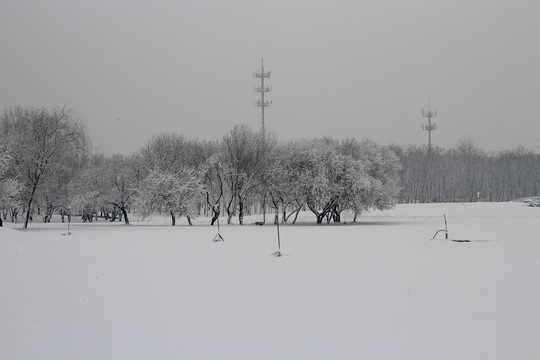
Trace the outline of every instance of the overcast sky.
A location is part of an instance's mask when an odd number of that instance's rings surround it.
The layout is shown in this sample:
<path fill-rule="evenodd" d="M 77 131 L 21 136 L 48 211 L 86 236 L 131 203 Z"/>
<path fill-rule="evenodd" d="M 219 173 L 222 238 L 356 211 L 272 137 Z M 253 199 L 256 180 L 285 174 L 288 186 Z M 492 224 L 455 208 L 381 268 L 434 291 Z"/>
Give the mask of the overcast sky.
<path fill-rule="evenodd" d="M 259 96 L 252 90 L 257 83 L 252 76 L 264 57 L 265 69 L 273 71 L 270 80 L 272 106 L 266 110 L 266 127 L 281 139 L 308 138 L 323 136 L 369 138 L 384 144 L 426 144 L 428 135 L 420 127 L 427 120 L 420 115 L 430 96 L 432 108 L 438 110 L 437 129 L 433 134 L 433 144 L 449 148 L 465 137 L 487 150 L 500 150 L 522 146 L 540 153 L 540 1 L 419 0 L 403 1 L 283 1 L 223 1 L 19 0 L 0 0 L 0 109 L 14 105 L 33 106 L 68 106 L 85 122 L 95 149 L 107 153 L 128 153 L 139 149 L 154 133 L 175 132 L 203 139 L 220 138 L 236 124 L 247 124 L 258 130 L 260 126 L 260 110 L 253 105 Z"/>

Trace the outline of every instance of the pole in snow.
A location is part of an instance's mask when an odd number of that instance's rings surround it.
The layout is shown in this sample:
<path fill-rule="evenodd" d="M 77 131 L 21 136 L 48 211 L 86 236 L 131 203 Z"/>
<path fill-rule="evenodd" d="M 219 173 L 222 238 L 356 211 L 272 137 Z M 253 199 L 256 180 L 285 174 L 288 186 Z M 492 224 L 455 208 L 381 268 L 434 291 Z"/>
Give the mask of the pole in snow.
<path fill-rule="evenodd" d="M 72 210 L 68 209 L 68 223 L 67 232 L 62 234 L 63 235 L 71 235 L 70 229 L 71 211 Z"/>
<path fill-rule="evenodd" d="M 448 232 L 447 221 L 446 216 L 444 213 L 445 229 L 445 239 L 448 239 Z"/>
<path fill-rule="evenodd" d="M 279 212 L 276 212 L 276 213 L 278 216 L 276 224 L 277 230 L 277 238 L 278 250 L 272 254 L 273 256 L 277 257 L 281 257 L 282 255 L 280 245 L 280 240 L 279 223 Z"/>
<path fill-rule="evenodd" d="M 220 232 L 220 228 L 219 217 L 218 215 L 217 222 L 218 228 L 218 232 L 216 236 L 214 237 L 212 241 L 215 242 L 220 242 L 224 241 L 224 239 L 221 235 Z M 217 207 L 217 205 L 214 205 L 214 207 Z"/>
<path fill-rule="evenodd" d="M 446 215 L 444 214 L 445 229 L 438 230 L 434 235 L 431 240 L 434 240 L 438 233 L 440 232 L 444 232 L 445 234 L 445 239 L 449 240 L 448 239 L 448 231 Z"/>

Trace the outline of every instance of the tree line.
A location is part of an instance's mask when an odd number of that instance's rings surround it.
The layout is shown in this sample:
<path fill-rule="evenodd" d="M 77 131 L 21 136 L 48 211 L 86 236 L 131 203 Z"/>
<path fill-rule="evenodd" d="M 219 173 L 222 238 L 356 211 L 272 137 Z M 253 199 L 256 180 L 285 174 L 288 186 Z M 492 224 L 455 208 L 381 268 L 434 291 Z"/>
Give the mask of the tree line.
<path fill-rule="evenodd" d="M 64 217 L 74 215 L 81 216 L 84 221 L 92 222 L 97 218 L 128 223 L 131 216 L 149 217 L 157 214 L 169 216 L 173 226 L 179 217 L 185 217 L 190 224 L 192 219 L 201 214 L 208 214 L 212 225 L 221 214 L 230 224 L 236 216 L 239 224 L 243 224 L 246 214 L 261 213 L 265 222 L 267 211 L 273 213 L 275 222 L 280 214 L 282 222 L 296 222 L 299 210 L 311 210 L 317 223 L 334 221 L 339 222 L 344 211 L 349 211 L 356 217 L 369 208 L 385 209 L 391 207 L 399 191 L 399 161 L 391 150 L 367 140 L 348 139 L 339 141 L 331 138 L 280 142 L 271 134 L 254 131 L 245 125 L 236 126 L 220 140 L 204 141 L 186 138 L 177 134 L 163 134 L 154 136 L 138 151 L 129 155 L 113 155 L 93 154 L 85 129 L 72 113 L 65 109 L 30 109 L 15 107 L 4 111 L 0 121 L 0 218 L 18 222 L 20 216 L 24 217 L 24 227 L 37 216 L 48 223 L 54 213 Z"/>
<path fill-rule="evenodd" d="M 527 197 L 535 197 L 540 195 L 540 155 L 520 147 L 516 149 L 497 152 L 485 152 L 468 139 L 463 139 L 454 148 L 446 150 L 436 147 L 430 149 L 424 146 L 395 146 L 391 147 L 402 165 L 400 172 L 400 182 L 402 189 L 399 195 L 399 203 L 432 202 L 466 202 L 481 201 L 494 202 L 509 201 Z"/>
<path fill-rule="evenodd" d="M 0 119 L 0 224 L 8 219 L 17 223 L 22 216 L 25 229 L 37 216 L 47 223 L 55 213 L 63 218 L 75 215 L 89 223 L 99 218 L 110 221 L 123 221 L 127 224 L 133 215 L 144 218 L 159 215 L 170 217 L 173 226 L 179 217 L 185 217 L 190 225 L 194 217 L 205 214 L 213 226 L 219 216 L 225 216 L 229 224 L 235 219 L 241 225 L 246 215 L 257 213 L 266 221 L 266 214 L 271 213 L 274 221 L 295 223 L 301 210 L 311 211 L 316 222 L 340 222 L 343 212 L 349 213 L 354 222 L 364 211 L 371 209 L 387 209 L 397 202 L 468 201 L 506 201 L 521 197 L 538 195 L 539 186 L 540 156 L 523 149 L 498 153 L 485 153 L 469 141 L 463 141 L 451 150 L 413 146 L 382 146 L 370 140 L 320 138 L 285 142 L 268 133 L 257 132 L 244 125 L 236 126 L 219 140 L 206 141 L 186 138 L 178 134 L 163 134 L 154 136 L 135 153 L 128 155 L 107 155 L 93 153 L 85 128 L 68 109 L 33 109 L 14 107 L 4 111 Z"/>

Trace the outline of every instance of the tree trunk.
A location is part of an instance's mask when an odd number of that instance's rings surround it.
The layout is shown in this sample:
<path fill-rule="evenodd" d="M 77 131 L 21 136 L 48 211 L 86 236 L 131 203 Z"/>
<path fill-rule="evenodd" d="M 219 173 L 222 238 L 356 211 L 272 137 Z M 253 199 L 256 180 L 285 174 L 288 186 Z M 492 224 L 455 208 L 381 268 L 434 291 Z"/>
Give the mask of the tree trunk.
<path fill-rule="evenodd" d="M 33 199 L 37 186 L 37 182 L 34 182 L 31 194 L 28 203 L 27 207 L 28 205 L 26 216 L 24 225 L 24 229 L 27 229 L 30 216 L 31 206 Z"/>
<path fill-rule="evenodd" d="M 324 211 L 320 213 L 318 211 L 315 206 L 311 204 L 309 202 L 307 203 L 308 207 L 316 217 L 316 220 L 317 224 L 322 224 L 322 222 L 326 214 Z"/>
<path fill-rule="evenodd" d="M 337 205 L 333 207 L 332 212 L 332 217 L 334 222 L 341 222 L 341 214 L 337 209 L 338 206 Z"/>
<path fill-rule="evenodd" d="M 234 212 L 235 204 L 233 207 L 233 201 L 235 198 L 234 194 L 233 196 L 232 194 L 231 199 L 226 206 L 227 220 L 227 224 L 229 225 L 231 224 L 231 220 L 234 214 Z M 231 209 L 232 207 L 232 211 Z"/>
<path fill-rule="evenodd" d="M 301 206 L 296 212 L 295 216 L 292 223 L 294 225 L 296 223 Z"/>
<path fill-rule="evenodd" d="M 302 205 L 301 205 L 296 209 L 294 210 L 286 216 L 284 222 L 287 222 L 290 217 L 294 214 L 295 214 L 294 220 L 293 223 L 294 224 L 302 207 Z"/>
<path fill-rule="evenodd" d="M 121 210 L 124 217 L 125 223 L 125 224 L 129 224 L 129 222 L 127 212 L 124 206 L 123 206 L 119 209 Z"/>
<path fill-rule="evenodd" d="M 243 210 L 244 206 L 243 200 L 239 200 L 239 216 L 238 214 L 239 224 L 242 225 L 243 225 L 244 209 Z"/>
<path fill-rule="evenodd" d="M 14 208 L 10 211 L 10 215 L 11 221 L 12 223 L 17 222 L 18 222 L 18 214 L 19 210 L 15 208 Z"/>
<path fill-rule="evenodd" d="M 212 215 L 211 225 L 215 225 L 214 224 L 217 220 L 219 217 L 220 213 L 220 209 L 219 205 L 215 205 L 217 206 L 212 207 L 213 217 Z"/>
<path fill-rule="evenodd" d="M 51 220 L 54 212 L 54 206 L 51 204 L 47 204 L 45 213 L 44 222 L 49 223 L 50 223 Z"/>
<path fill-rule="evenodd" d="M 207 206 L 205 208 L 206 215 L 208 215 L 208 208 L 211 208 L 212 212 L 212 214 L 211 225 L 215 225 L 214 224 L 218 219 L 220 215 L 221 209 L 220 205 L 220 201 L 222 197 L 222 193 L 220 195 L 216 201 L 214 201 L 214 205 L 210 203 L 210 196 L 208 190 L 206 193 L 206 202 Z"/>
<path fill-rule="evenodd" d="M 266 218 L 266 192 L 263 197 L 262 203 L 263 217 L 263 224 L 265 224 Z"/>

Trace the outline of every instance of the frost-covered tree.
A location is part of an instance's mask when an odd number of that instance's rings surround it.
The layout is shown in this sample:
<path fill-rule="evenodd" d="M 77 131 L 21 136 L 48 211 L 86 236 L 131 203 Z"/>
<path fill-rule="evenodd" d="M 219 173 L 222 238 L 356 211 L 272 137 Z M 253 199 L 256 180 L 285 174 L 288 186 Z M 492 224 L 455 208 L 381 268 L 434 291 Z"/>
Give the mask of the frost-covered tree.
<path fill-rule="evenodd" d="M 296 142 L 289 142 L 289 143 L 279 145 L 271 158 L 271 162 L 266 171 L 265 181 L 264 185 L 267 191 L 269 199 L 268 203 L 277 213 L 281 207 L 283 223 L 287 222 L 291 215 L 295 215 L 293 223 L 295 223 L 298 214 L 305 202 L 305 195 L 303 191 L 304 187 L 300 180 L 302 179 L 302 169 L 304 165 L 302 156 L 298 156 L 298 153 L 304 150 L 303 144 Z"/>
<path fill-rule="evenodd" d="M 152 137 L 148 143 L 140 150 L 141 168 L 141 179 L 148 175 L 151 170 L 157 171 L 159 173 L 166 173 L 175 174 L 181 177 L 187 172 L 193 171 L 197 176 L 201 176 L 200 181 L 202 184 L 205 171 L 209 166 L 208 161 L 215 151 L 215 144 L 212 142 L 206 143 L 191 139 L 187 139 L 182 135 L 173 133 L 171 134 L 162 134 Z M 205 203 L 201 194 L 196 203 L 197 213 L 201 203 Z M 213 193 L 207 193 L 209 199 Z"/>
<path fill-rule="evenodd" d="M 83 193 L 75 195 L 69 205 L 71 211 L 69 215 L 72 213 L 81 215 L 83 222 L 92 222 L 97 215 L 102 206 L 101 194 L 97 191 L 88 191 Z"/>
<path fill-rule="evenodd" d="M 197 216 L 198 212 L 198 202 L 203 189 L 198 176 L 194 170 L 188 170 L 177 172 L 172 172 L 156 169 L 149 172 L 142 182 L 138 193 L 137 208 L 140 216 L 145 217 L 149 217 L 157 213 L 166 214 L 171 216 L 172 225 L 176 225 L 176 219 L 180 216 L 186 216 L 191 226 L 191 219 Z"/>
<path fill-rule="evenodd" d="M 173 172 L 180 172 L 189 169 L 197 169 L 201 166 L 203 161 L 200 157 L 200 148 L 202 145 L 196 140 L 186 139 L 183 135 L 173 134 L 162 134 L 152 137 L 147 144 L 143 146 L 140 152 L 142 161 L 142 166 L 146 169 L 156 169 Z"/>
<path fill-rule="evenodd" d="M 334 149 L 325 146 L 321 142 L 305 142 L 297 150 L 296 155 L 290 160 L 293 162 L 292 166 L 296 169 L 294 175 L 294 180 L 298 185 L 298 191 L 301 193 L 306 204 L 316 217 L 317 223 L 321 223 L 326 215 L 331 211 L 337 199 L 337 193 L 332 190 L 331 179 L 329 171 L 332 165 L 332 162 L 337 154 Z"/>
<path fill-rule="evenodd" d="M 102 212 L 109 207 L 104 200 L 103 195 L 108 187 L 107 182 L 107 168 L 105 165 L 106 157 L 101 154 L 94 154 L 89 159 L 82 171 L 76 175 L 70 186 L 70 192 L 75 194 L 70 201 L 69 209 L 73 215 L 80 215 L 84 222 L 92 222 L 99 212 Z"/>
<path fill-rule="evenodd" d="M 214 225 L 220 214 L 221 210 L 220 203 L 224 193 L 224 180 L 223 182 L 224 167 L 222 163 L 222 160 L 217 151 L 212 151 L 218 147 L 216 146 L 212 146 L 208 149 L 213 152 L 211 156 L 207 156 L 202 169 L 204 190 L 206 195 L 206 201 L 212 212 L 211 225 Z"/>
<path fill-rule="evenodd" d="M 82 209 L 80 202 L 85 199 L 91 200 L 88 206 L 96 205 L 97 207 L 95 214 L 99 212 L 103 214 L 106 219 L 116 220 L 117 215 L 124 220 L 125 224 L 129 224 L 128 210 L 133 203 L 135 194 L 141 178 L 140 156 L 136 154 L 130 156 L 118 155 L 114 155 L 110 157 L 106 157 L 102 155 L 97 155 L 92 158 L 87 168 L 81 172 L 81 174 L 73 185 L 74 189 L 73 192 L 81 196 L 76 199 L 80 204 L 75 208 Z M 93 194 L 98 201 L 94 202 L 88 194 Z"/>
<path fill-rule="evenodd" d="M 267 133 L 261 132 L 255 132 L 245 125 L 236 125 L 223 139 L 223 164 L 224 174 L 223 178 L 228 190 L 228 198 L 224 205 L 228 216 L 228 223 L 230 223 L 235 209 L 236 204 L 238 208 L 238 219 L 240 224 L 243 224 L 243 219 L 246 205 L 248 204 L 257 188 L 264 181 L 262 176 L 270 158 L 270 154 L 275 145 L 275 140 L 273 136 Z"/>
<path fill-rule="evenodd" d="M 268 187 L 275 209 L 278 201 L 285 208 L 294 203 L 293 214 L 304 202 L 314 214 L 319 225 L 325 219 L 340 222 L 342 211 L 349 210 L 357 215 L 366 209 L 372 208 L 383 209 L 391 206 L 399 190 L 399 163 L 393 152 L 368 141 L 360 142 L 353 139 L 341 143 L 329 137 L 282 146 L 276 153 L 276 160 L 268 171 L 269 183 Z"/>
<path fill-rule="evenodd" d="M 87 149 L 87 142 L 85 130 L 71 112 L 64 108 L 60 109 L 27 109 L 16 107 L 4 113 L 1 123 L 3 133 L 12 139 L 13 148 L 12 155 L 18 168 L 19 173 L 26 186 L 25 201 L 26 212 L 24 228 L 27 228 L 36 194 L 43 182 L 52 174 L 60 168 L 64 167 L 70 158 L 83 156 Z"/>
<path fill-rule="evenodd" d="M 345 192 L 349 195 L 344 197 L 342 209 L 346 209 L 351 210 L 354 214 L 354 219 L 364 211 L 372 208 L 382 210 L 390 208 L 395 203 L 400 191 L 400 180 L 399 173 L 401 166 L 399 160 L 395 154 L 390 148 L 378 145 L 370 140 L 365 140 L 360 142 L 355 139 L 348 139 L 341 142 L 339 146 L 339 152 L 344 155 L 349 156 L 355 163 L 350 166 L 357 169 L 350 187 Z"/>
<path fill-rule="evenodd" d="M 120 210 L 123 216 L 125 224 L 129 224 L 128 213 L 128 209 L 134 200 L 134 196 L 137 192 L 138 182 L 139 166 L 137 155 L 131 156 L 115 155 L 105 163 L 106 183 L 102 193 L 105 203 L 112 206 L 116 209 Z"/>
<path fill-rule="evenodd" d="M 56 168 L 54 172 L 48 175 L 47 179 L 36 193 L 36 206 L 40 208 L 40 212 L 44 222 L 50 222 L 54 213 L 60 214 L 62 218 L 62 223 L 64 220 L 64 216 L 69 214 L 69 204 L 73 197 L 72 187 L 69 185 L 77 178 L 80 173 L 87 165 L 87 157 L 79 158 L 68 157 L 63 165 Z"/>

